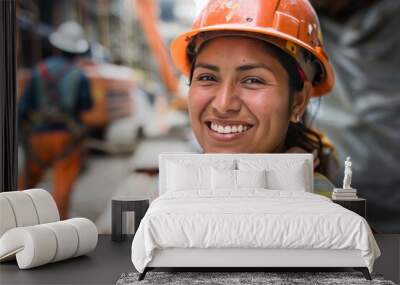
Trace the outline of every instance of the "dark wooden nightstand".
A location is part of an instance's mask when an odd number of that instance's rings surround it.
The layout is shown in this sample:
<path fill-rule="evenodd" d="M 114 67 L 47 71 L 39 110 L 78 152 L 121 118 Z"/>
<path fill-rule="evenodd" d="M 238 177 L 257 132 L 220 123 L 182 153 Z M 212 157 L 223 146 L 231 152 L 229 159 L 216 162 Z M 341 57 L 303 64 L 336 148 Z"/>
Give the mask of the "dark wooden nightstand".
<path fill-rule="evenodd" d="M 127 236 L 125 232 L 126 232 L 127 221 L 126 219 L 125 212 L 134 212 L 135 216 L 135 231 L 136 231 L 149 206 L 150 196 L 132 197 L 123 197 L 120 196 L 112 198 L 112 233 L 111 237 L 113 241 L 119 242 L 125 240 Z"/>
<path fill-rule="evenodd" d="M 345 208 L 354 212 L 366 219 L 366 199 L 360 198 L 356 198 L 358 199 L 347 199 L 349 200 L 342 199 L 338 200 L 336 199 L 332 199 L 333 202 L 338 204 Z"/>

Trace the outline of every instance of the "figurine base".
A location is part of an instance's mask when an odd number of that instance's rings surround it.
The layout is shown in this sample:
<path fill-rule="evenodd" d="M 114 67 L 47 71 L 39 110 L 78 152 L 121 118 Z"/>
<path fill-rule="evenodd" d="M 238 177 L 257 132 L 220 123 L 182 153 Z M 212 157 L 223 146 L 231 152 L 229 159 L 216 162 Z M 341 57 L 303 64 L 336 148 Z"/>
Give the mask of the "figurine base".
<path fill-rule="evenodd" d="M 357 193 L 357 189 L 352 188 L 348 189 L 338 188 L 334 188 L 334 189 L 332 193 L 332 197 L 330 197 L 334 200 L 351 200 L 358 199 Z"/>
<path fill-rule="evenodd" d="M 357 189 L 353 188 L 346 189 L 344 188 L 335 188 L 334 187 L 333 192 L 339 193 L 341 192 L 350 193 L 357 193 Z"/>

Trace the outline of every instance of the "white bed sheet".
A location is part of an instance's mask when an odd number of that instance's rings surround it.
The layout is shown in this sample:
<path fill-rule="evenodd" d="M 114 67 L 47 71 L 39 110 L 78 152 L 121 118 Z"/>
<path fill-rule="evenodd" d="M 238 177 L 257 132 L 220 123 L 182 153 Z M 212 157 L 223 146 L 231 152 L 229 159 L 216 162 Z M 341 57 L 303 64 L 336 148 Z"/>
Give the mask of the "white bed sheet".
<path fill-rule="evenodd" d="M 374 260 L 380 255 L 380 251 L 373 236 L 369 226 L 365 219 L 354 213 L 334 203 L 325 197 L 307 192 L 258 189 L 249 189 L 237 191 L 224 191 L 216 193 L 195 191 L 169 192 L 154 200 L 142 221 L 132 242 L 132 261 L 136 269 L 141 273 L 152 259 L 155 249 L 178 248 L 267 248 L 280 249 L 284 248 L 293 249 L 356 249 L 361 251 L 361 255 L 370 271 L 372 272 Z"/>

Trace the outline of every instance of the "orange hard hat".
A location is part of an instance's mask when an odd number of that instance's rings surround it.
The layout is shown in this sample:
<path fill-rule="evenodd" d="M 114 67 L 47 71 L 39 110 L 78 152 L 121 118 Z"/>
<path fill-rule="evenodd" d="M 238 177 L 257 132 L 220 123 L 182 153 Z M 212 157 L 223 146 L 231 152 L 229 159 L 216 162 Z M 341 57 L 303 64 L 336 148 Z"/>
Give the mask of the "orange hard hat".
<path fill-rule="evenodd" d="M 260 39 L 268 42 L 280 48 L 295 59 L 301 68 L 309 81 L 313 84 L 313 96 L 321 96 L 332 90 L 335 79 L 333 69 L 324 50 L 321 30 L 318 18 L 314 10 L 308 0 L 210 0 L 195 20 L 191 31 L 181 34 L 171 43 L 171 51 L 173 60 L 178 69 L 185 75 L 189 76 L 191 68 L 190 54 L 194 52 L 207 40 L 222 36 L 242 36 Z"/>

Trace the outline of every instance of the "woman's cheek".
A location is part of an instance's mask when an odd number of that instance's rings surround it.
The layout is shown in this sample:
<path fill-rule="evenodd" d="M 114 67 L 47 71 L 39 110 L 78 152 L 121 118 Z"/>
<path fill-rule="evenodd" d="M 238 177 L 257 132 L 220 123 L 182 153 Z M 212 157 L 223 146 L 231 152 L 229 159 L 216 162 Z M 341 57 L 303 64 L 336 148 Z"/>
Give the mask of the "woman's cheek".
<path fill-rule="evenodd" d="M 256 117 L 258 125 L 257 138 L 263 141 L 270 141 L 270 143 L 275 144 L 285 136 L 289 119 L 288 108 L 288 100 L 283 96 L 284 94 L 277 93 L 271 94 L 265 93 L 258 96 L 248 97 L 246 104 L 252 114 Z"/>
<path fill-rule="evenodd" d="M 199 92 L 193 88 L 194 89 L 190 89 L 188 99 L 188 105 L 189 115 L 191 122 L 192 128 L 196 136 L 198 136 L 200 132 L 202 126 L 201 125 L 201 117 L 205 110 L 207 106 L 207 103 L 208 99 L 206 94 L 203 94 Z"/>
<path fill-rule="evenodd" d="M 210 100 L 210 93 L 203 90 L 199 90 L 198 88 L 193 87 L 189 90 L 188 103 L 188 108 L 190 113 L 192 113 L 193 117 L 198 116 L 206 109 L 207 105 Z"/>
<path fill-rule="evenodd" d="M 269 104 L 264 106 L 264 108 L 259 110 L 259 113 L 262 121 L 269 123 L 269 127 L 272 134 L 274 138 L 281 139 L 285 136 L 287 130 L 287 126 L 289 121 L 289 115 L 288 106 L 282 102 L 279 104 Z"/>
<path fill-rule="evenodd" d="M 247 96 L 242 96 L 242 100 L 246 105 L 249 109 L 251 113 L 255 116 L 260 123 L 265 120 L 269 118 L 275 114 L 282 114 L 284 104 L 283 100 L 274 94 L 270 94 L 270 92 L 258 92 L 260 93 L 247 94 Z"/>
<path fill-rule="evenodd" d="M 286 92 L 280 88 L 274 88 L 263 94 L 265 96 L 258 96 L 256 104 L 260 110 L 259 111 L 263 114 L 277 114 L 280 118 L 280 116 L 287 117 L 289 108 L 289 100 L 288 96 Z"/>

